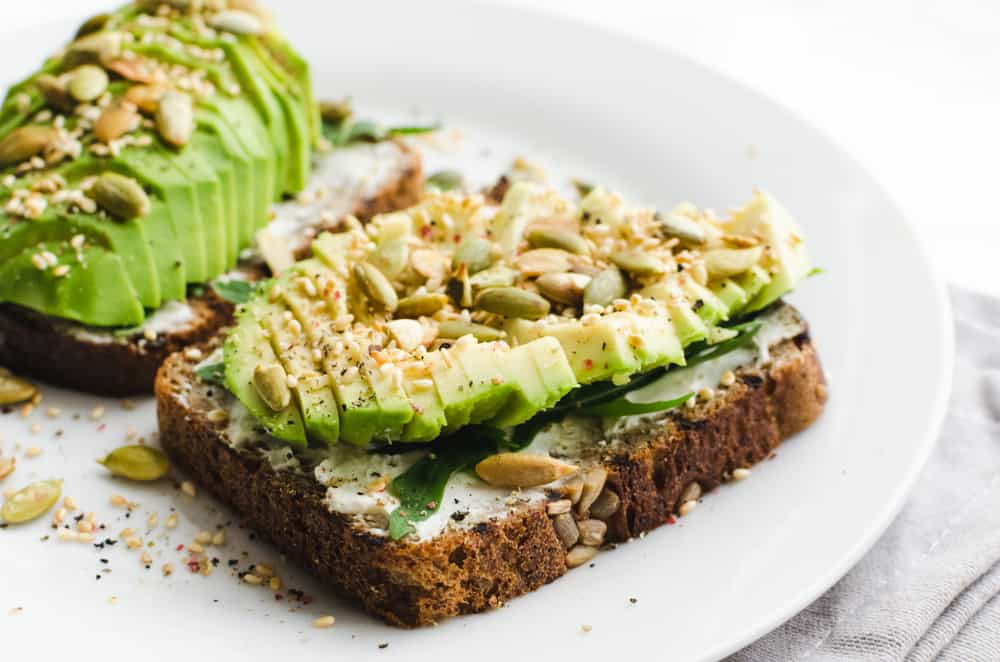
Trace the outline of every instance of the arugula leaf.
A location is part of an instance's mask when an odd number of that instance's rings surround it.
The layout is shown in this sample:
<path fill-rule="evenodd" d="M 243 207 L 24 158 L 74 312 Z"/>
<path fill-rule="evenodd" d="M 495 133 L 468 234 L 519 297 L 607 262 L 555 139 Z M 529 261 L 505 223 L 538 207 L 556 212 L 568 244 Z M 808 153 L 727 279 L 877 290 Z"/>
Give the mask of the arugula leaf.
<path fill-rule="evenodd" d="M 425 182 L 425 186 L 429 188 L 433 187 L 441 191 L 448 191 L 460 188 L 463 183 L 463 178 L 460 172 L 452 170 L 443 170 L 428 176 Z"/>
<path fill-rule="evenodd" d="M 819 267 L 814 267 L 807 272 L 806 277 L 807 278 L 825 273 L 825 270 Z"/>
<path fill-rule="evenodd" d="M 442 128 L 439 123 L 427 125 L 411 125 L 391 126 L 386 129 L 387 136 L 410 135 L 415 135 L 433 132 Z"/>
<path fill-rule="evenodd" d="M 213 363 L 202 363 L 195 368 L 196 375 L 204 382 L 221 385 L 224 385 L 224 362 L 221 361 Z"/>
<path fill-rule="evenodd" d="M 323 135 L 332 144 L 339 147 L 362 142 L 380 142 L 396 136 L 421 134 L 435 131 L 440 128 L 440 124 L 422 125 L 405 125 L 384 127 L 371 120 L 354 120 L 348 116 L 340 121 L 324 121 L 322 128 Z"/>
<path fill-rule="evenodd" d="M 505 446 L 506 436 L 502 430 L 484 425 L 474 425 L 463 428 L 457 433 L 435 443 L 431 452 L 392 480 L 388 487 L 390 492 L 400 500 L 400 506 L 390 514 L 389 527 L 390 535 L 395 541 L 416 529 L 412 523 L 427 520 L 439 507 L 448 481 L 456 472 L 468 469 L 487 457 L 496 453 Z"/>
<path fill-rule="evenodd" d="M 617 417 L 646 414 L 669 410 L 685 404 L 695 393 L 689 393 L 674 399 L 644 403 L 632 402 L 625 396 L 587 409 L 580 415 L 596 417 Z"/>
<path fill-rule="evenodd" d="M 228 280 L 216 280 L 211 283 L 213 289 L 220 297 L 228 301 L 237 305 L 247 303 L 256 289 L 256 285 L 247 281 L 235 279 Z"/>

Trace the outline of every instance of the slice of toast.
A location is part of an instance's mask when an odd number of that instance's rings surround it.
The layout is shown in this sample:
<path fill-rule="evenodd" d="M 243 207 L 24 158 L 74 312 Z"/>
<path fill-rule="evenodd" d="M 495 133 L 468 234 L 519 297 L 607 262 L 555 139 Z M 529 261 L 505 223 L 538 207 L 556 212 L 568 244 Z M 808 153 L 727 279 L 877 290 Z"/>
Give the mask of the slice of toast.
<path fill-rule="evenodd" d="M 383 521 L 335 510 L 326 487 L 311 474 L 308 457 L 292 461 L 293 471 L 272 460 L 263 448 L 234 438 L 234 421 L 225 422 L 218 409 L 239 417 L 234 398 L 220 387 L 199 382 L 193 372 L 197 362 L 177 353 L 167 360 L 158 374 L 156 388 L 161 443 L 174 460 L 210 491 L 236 509 L 248 524 L 325 582 L 360 602 L 368 612 L 402 628 L 428 625 L 454 615 L 487 610 L 540 587 L 590 559 L 598 548 L 569 541 L 556 515 L 573 503 L 570 517 L 580 522 L 573 530 L 606 528 L 603 543 L 622 542 L 669 522 L 686 510 L 682 504 L 734 477 L 753 464 L 767 458 L 784 439 L 810 425 L 821 413 L 827 395 L 824 375 L 804 321 L 793 307 L 778 303 L 776 311 L 797 321 L 792 332 L 776 339 L 736 369 L 729 385 L 699 399 L 697 405 L 642 419 L 617 436 L 559 455 L 584 469 L 584 489 L 570 483 L 540 493 L 537 499 L 514 493 L 491 514 L 477 518 L 453 505 L 447 494 L 441 507 L 448 525 L 430 535 L 393 541 L 386 534 Z M 589 484 L 592 476 L 603 477 L 603 486 Z"/>
<path fill-rule="evenodd" d="M 157 369 L 170 354 L 192 344 L 206 340 L 232 321 L 233 305 L 217 296 L 208 286 L 202 293 L 188 298 L 187 303 L 169 302 L 161 309 L 160 324 L 147 322 L 146 328 L 124 335 L 42 315 L 18 306 L 0 303 L 0 364 L 16 373 L 59 385 L 99 395 L 118 396 L 148 394 L 152 391 Z M 424 185 L 420 155 L 399 141 L 346 148 L 358 152 L 370 152 L 368 159 L 345 153 L 345 160 L 366 165 L 359 173 L 348 173 L 332 169 L 320 183 L 327 198 L 337 197 L 335 208 L 364 220 L 378 214 L 410 206 L 418 201 Z M 317 215 L 297 229 L 291 247 L 300 255 L 308 252 L 309 240 L 334 219 Z M 242 270 L 245 275 L 260 275 L 260 266 L 250 265 Z"/>

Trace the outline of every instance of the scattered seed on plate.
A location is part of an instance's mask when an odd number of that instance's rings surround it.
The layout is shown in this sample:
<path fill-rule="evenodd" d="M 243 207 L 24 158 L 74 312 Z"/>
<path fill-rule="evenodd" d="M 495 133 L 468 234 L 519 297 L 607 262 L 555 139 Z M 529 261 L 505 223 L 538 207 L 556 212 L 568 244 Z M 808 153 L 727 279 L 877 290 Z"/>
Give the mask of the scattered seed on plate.
<path fill-rule="evenodd" d="M 129 549 L 134 549 L 138 548 L 142 546 L 142 542 L 138 537 L 132 536 L 125 539 L 126 544 Z"/>
<path fill-rule="evenodd" d="M 740 467 L 733 470 L 732 475 L 733 480 L 742 480 L 750 476 L 752 470 L 745 468 Z"/>
<path fill-rule="evenodd" d="M 196 542 L 193 542 L 188 545 L 189 550 L 194 553 L 204 553 L 204 547 L 200 544 Z"/>
<path fill-rule="evenodd" d="M 683 517 L 691 513 L 698 505 L 698 501 L 692 499 L 683 502 L 680 506 L 678 510 L 678 514 Z"/>
<path fill-rule="evenodd" d="M 313 621 L 313 626 L 317 628 L 327 628 L 332 627 L 335 623 L 335 617 L 329 615 L 325 615 L 318 618 Z"/>
<path fill-rule="evenodd" d="M 165 525 L 168 529 L 172 529 L 176 527 L 178 523 L 178 515 L 175 513 L 171 513 L 166 520 Z"/>
<path fill-rule="evenodd" d="M 110 497 L 110 504 L 115 507 L 126 507 L 129 503 L 127 499 L 121 495 L 115 494 Z"/>
<path fill-rule="evenodd" d="M 585 633 L 588 633 L 592 631 L 592 626 L 589 624 L 582 624 L 581 627 L 581 631 Z"/>
<path fill-rule="evenodd" d="M 33 446 L 25 449 L 25 456 L 29 458 L 34 458 L 40 456 L 42 453 L 42 449 L 37 446 Z"/>
<path fill-rule="evenodd" d="M 246 573 L 242 578 L 244 582 L 249 584 L 256 585 L 260 585 L 263 581 L 261 577 L 251 573 Z"/>
<path fill-rule="evenodd" d="M 195 537 L 195 542 L 203 545 L 210 544 L 212 539 L 212 534 L 208 531 L 200 531 Z"/>
<path fill-rule="evenodd" d="M 105 408 L 101 405 L 97 406 L 91 411 L 90 418 L 95 421 L 100 419 L 104 416 L 105 412 Z"/>
<path fill-rule="evenodd" d="M 280 578 L 275 576 L 270 578 L 269 582 L 269 586 L 271 590 L 276 591 L 281 588 L 281 582 Z"/>
<path fill-rule="evenodd" d="M 219 531 L 213 535 L 211 542 L 212 546 L 221 546 L 225 544 L 225 535 L 224 531 Z"/>
<path fill-rule="evenodd" d="M 158 515 L 155 511 L 148 516 L 147 521 L 147 528 L 155 528 L 158 523 Z"/>
<path fill-rule="evenodd" d="M 173 564 L 169 563 L 165 563 L 162 567 L 162 572 L 163 576 L 169 576 L 173 573 L 174 569 Z"/>
<path fill-rule="evenodd" d="M 186 494 L 192 497 L 196 496 L 197 491 L 195 485 L 190 481 L 183 481 L 181 484 L 181 490 Z"/>
<path fill-rule="evenodd" d="M 67 510 L 72 511 L 78 509 L 75 500 L 70 496 L 66 496 L 63 501 L 63 505 Z"/>

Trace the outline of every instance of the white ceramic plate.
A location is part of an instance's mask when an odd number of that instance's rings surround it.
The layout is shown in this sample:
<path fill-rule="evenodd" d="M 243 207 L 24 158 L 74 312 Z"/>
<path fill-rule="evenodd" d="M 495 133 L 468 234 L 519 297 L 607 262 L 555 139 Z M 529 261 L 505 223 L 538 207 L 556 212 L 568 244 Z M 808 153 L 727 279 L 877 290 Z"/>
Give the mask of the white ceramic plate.
<path fill-rule="evenodd" d="M 160 524 L 148 538 L 155 566 L 142 570 L 138 552 L 40 540 L 49 531 L 44 522 L 0 531 L 0 639 L 9 658 L 14 651 L 121 659 L 307 659 L 602 659 L 645 655 L 680 660 L 711 659 L 730 653 L 790 617 L 838 579 L 870 547 L 900 507 L 936 436 L 948 391 L 952 342 L 946 297 L 912 231 L 883 190 L 852 160 L 809 126 L 749 90 L 677 56 L 575 23 L 456 0 L 415 3 L 368 2 L 326 6 L 304 1 L 280 3 L 281 25 L 312 61 L 317 88 L 328 97 L 349 94 L 366 106 L 391 109 L 402 118 L 417 108 L 490 143 L 490 153 L 476 152 L 489 173 L 517 151 L 561 166 L 562 171 L 622 188 L 648 202 L 665 206 L 683 199 L 721 208 L 742 202 L 756 185 L 773 191 L 800 218 L 823 276 L 807 281 L 792 299 L 808 316 L 830 380 L 831 400 L 820 422 L 782 447 L 776 459 L 757 467 L 748 481 L 719 489 L 682 522 L 600 556 L 595 563 L 493 613 L 455 619 L 435 628 L 406 632 L 388 628 L 329 594 L 231 524 L 219 571 L 207 578 L 187 573 L 175 545 L 189 542 L 196 531 L 235 520 L 206 497 L 188 498 L 169 485 L 145 487 L 115 483 L 92 460 L 124 441 L 129 424 L 148 437 L 156 428 L 151 401 L 130 412 L 111 401 L 101 424 L 86 418 L 99 399 L 47 390 L 43 406 L 61 407 L 60 418 L 0 416 L 3 452 L 38 444 L 45 452 L 37 459 L 19 458 L 19 469 L 2 487 L 19 486 L 36 477 L 63 477 L 67 492 L 115 533 L 131 524 L 144 534 L 148 513 L 159 512 Z M 292 610 L 265 590 L 240 584 L 225 571 L 227 560 L 273 562 L 286 582 L 316 596 L 310 605 Z M 4 80 L 22 74 L 69 30 L 12 35 L 3 41 Z M 129 520 L 107 503 L 113 492 L 142 504 Z M 312 617 L 335 613 L 339 623 L 329 631 L 310 628 Z M 172 532 L 162 526 L 171 506 L 180 513 L 181 525 Z M 166 580 L 158 569 L 169 560 L 179 568 Z"/>

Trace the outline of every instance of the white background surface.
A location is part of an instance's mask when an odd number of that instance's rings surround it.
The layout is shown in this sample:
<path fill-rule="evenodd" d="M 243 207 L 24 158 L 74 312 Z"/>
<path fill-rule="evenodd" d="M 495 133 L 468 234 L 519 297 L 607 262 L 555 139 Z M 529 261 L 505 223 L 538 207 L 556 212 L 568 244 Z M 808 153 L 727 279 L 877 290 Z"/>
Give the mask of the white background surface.
<path fill-rule="evenodd" d="M 689 55 L 762 91 L 829 133 L 875 174 L 919 228 L 946 280 L 1000 295 L 1000 271 L 996 256 L 1000 235 L 1000 208 L 997 197 L 1000 180 L 1000 5 L 996 0 L 705 0 L 696 2 L 624 0 L 491 0 L 495 3 L 529 6 L 611 27 Z M 0 30 L 93 12 L 109 6 L 108 0 L 46 0 L 42 2 L 6 2 L 0 3 Z"/>

